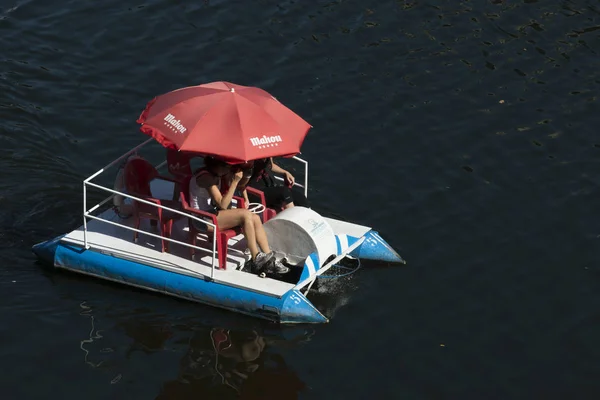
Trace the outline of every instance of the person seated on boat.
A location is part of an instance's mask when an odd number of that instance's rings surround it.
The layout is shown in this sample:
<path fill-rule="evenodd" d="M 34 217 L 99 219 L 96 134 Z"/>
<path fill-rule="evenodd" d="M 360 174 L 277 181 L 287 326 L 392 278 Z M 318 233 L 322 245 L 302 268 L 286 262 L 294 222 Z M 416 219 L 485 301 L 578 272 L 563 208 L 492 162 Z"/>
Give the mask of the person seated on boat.
<path fill-rule="evenodd" d="M 245 200 L 247 197 L 246 186 L 251 186 L 264 192 L 266 204 L 267 207 L 278 211 L 292 207 L 296 205 L 309 208 L 310 207 L 307 199 L 303 193 L 293 189 L 296 180 L 292 174 L 275 163 L 272 157 L 257 160 L 244 165 L 244 177 L 238 185 L 240 191 Z M 277 184 L 272 175 L 273 173 L 283 175 L 284 179 L 285 185 Z"/>
<path fill-rule="evenodd" d="M 251 161 L 246 163 L 233 165 L 231 167 L 230 172 L 221 179 L 221 189 L 220 187 L 222 193 L 228 190 L 231 184 L 236 173 L 242 170 L 242 177 L 240 181 L 237 186 L 237 189 L 234 194 L 243 198 L 244 200 L 244 207 L 247 209 L 250 203 L 247 192 L 245 189 L 245 183 L 243 187 L 242 184 L 243 182 L 247 183 L 250 179 L 252 174 L 253 168 L 253 161 Z"/>
<path fill-rule="evenodd" d="M 251 256 L 249 261 L 250 271 L 259 273 L 264 271 L 281 274 L 286 273 L 290 270 L 274 258 L 274 253 L 270 250 L 266 234 L 259 216 L 243 208 L 229 208 L 232 198 L 243 175 L 239 170 L 233 177 L 231 185 L 225 194 L 221 194 L 220 185 L 221 178 L 230 172 L 231 166 L 223 161 L 210 157 L 204 157 L 204 167 L 200 168 L 192 177 L 189 188 L 190 206 L 216 215 L 218 228 L 224 230 L 242 226 Z M 195 227 L 200 230 L 206 230 L 206 225 L 194 220 Z"/>

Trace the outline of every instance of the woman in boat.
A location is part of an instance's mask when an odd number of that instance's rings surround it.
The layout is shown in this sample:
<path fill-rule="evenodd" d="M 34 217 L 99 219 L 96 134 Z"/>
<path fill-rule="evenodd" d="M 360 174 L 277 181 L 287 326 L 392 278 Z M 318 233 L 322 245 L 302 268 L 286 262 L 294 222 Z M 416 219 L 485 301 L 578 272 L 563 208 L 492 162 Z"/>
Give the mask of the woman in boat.
<path fill-rule="evenodd" d="M 304 194 L 292 189 L 295 183 L 295 178 L 291 173 L 274 163 L 273 158 L 271 157 L 244 164 L 241 168 L 243 169 L 243 178 L 238 184 L 239 189 L 247 203 L 248 197 L 245 189 L 248 185 L 264 192 L 265 196 L 266 206 L 276 210 L 286 209 L 291 207 L 298 206 L 309 207 L 309 203 Z M 285 185 L 276 184 L 275 180 L 271 174 L 283 174 Z"/>
<path fill-rule="evenodd" d="M 281 274 L 288 272 L 288 268 L 276 260 L 270 249 L 265 231 L 259 216 L 244 208 L 230 208 L 232 198 L 243 175 L 241 170 L 234 174 L 230 186 L 225 194 L 220 193 L 220 179 L 231 172 L 231 166 L 223 161 L 210 157 L 205 157 L 204 162 L 205 166 L 201 168 L 192 176 L 189 188 L 190 206 L 216 215 L 218 228 L 224 230 L 241 226 L 251 254 L 250 270 L 259 273 L 266 269 L 266 271 Z M 198 229 L 205 230 L 207 225 L 194 221 Z"/>

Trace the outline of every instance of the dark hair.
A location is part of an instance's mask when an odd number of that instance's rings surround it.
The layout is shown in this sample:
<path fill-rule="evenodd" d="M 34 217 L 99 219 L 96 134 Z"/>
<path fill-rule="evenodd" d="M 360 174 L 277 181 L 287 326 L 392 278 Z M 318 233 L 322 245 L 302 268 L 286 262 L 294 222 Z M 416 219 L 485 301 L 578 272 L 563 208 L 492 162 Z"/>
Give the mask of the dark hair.
<path fill-rule="evenodd" d="M 226 166 L 230 165 L 228 164 L 222 160 L 209 156 L 208 156 L 204 158 L 204 164 L 207 168 L 208 170 L 213 171 L 217 168 L 222 166 Z"/>
<path fill-rule="evenodd" d="M 238 164 L 232 165 L 231 168 L 232 172 L 237 173 L 235 172 L 242 171 L 251 171 L 253 168 L 254 161 L 249 161 L 249 162 Z"/>

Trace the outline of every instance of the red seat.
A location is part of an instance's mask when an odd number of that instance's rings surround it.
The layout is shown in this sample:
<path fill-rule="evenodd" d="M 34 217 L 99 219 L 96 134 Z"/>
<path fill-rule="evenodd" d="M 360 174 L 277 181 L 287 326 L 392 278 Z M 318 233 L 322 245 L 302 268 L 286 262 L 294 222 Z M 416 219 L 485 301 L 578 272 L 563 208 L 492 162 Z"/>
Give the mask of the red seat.
<path fill-rule="evenodd" d="M 174 186 L 173 200 L 178 200 L 182 182 L 186 178 L 192 175 L 191 160 L 195 155 L 191 153 L 188 153 L 168 148 L 166 157 L 168 172 L 174 177 L 177 182 Z"/>
<path fill-rule="evenodd" d="M 208 217 L 215 226 L 216 231 L 215 234 L 217 241 L 218 269 L 226 269 L 227 252 L 229 239 L 241 233 L 241 228 L 222 230 L 218 229 L 216 215 L 190 207 L 189 192 L 190 181 L 192 177 L 189 176 L 184 179 L 181 186 L 180 199 L 182 209 L 200 217 Z M 196 246 L 197 234 L 200 233 L 195 227 L 191 218 L 188 219 L 189 235 L 189 244 Z M 196 249 L 190 247 L 192 258 L 194 255 Z M 213 235 L 214 234 L 208 233 L 209 241 L 212 241 Z"/>
<path fill-rule="evenodd" d="M 157 199 L 153 197 L 150 189 L 150 182 L 154 179 L 162 179 L 172 182 L 176 182 L 171 178 L 160 176 L 157 171 L 149 162 L 142 158 L 136 158 L 129 161 L 126 165 L 124 171 L 124 175 L 125 187 L 128 194 L 156 204 L 165 206 L 171 208 L 179 208 L 178 203 L 173 201 Z M 181 216 L 180 215 L 136 200 L 133 200 L 134 229 L 139 229 L 141 219 L 147 219 L 151 221 L 155 221 L 160 224 L 161 234 L 162 238 L 170 238 L 173 221 Z M 168 242 L 163 239 L 161 242 L 161 252 L 168 251 Z M 140 232 L 134 231 L 134 240 L 136 243 Z"/>
<path fill-rule="evenodd" d="M 182 180 L 188 176 L 192 175 L 192 171 L 190 162 L 194 155 L 195 154 L 187 153 L 183 152 L 172 149 L 167 149 L 167 154 L 166 158 L 167 162 L 167 166 L 169 173 L 179 180 Z"/>

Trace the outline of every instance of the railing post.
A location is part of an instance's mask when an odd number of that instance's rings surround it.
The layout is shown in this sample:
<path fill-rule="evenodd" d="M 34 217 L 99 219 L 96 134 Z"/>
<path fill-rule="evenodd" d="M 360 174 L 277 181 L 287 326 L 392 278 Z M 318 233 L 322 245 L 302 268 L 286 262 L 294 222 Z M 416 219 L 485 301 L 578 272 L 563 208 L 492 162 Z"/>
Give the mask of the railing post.
<path fill-rule="evenodd" d="M 307 199 L 308 197 L 308 162 L 305 162 L 305 166 L 304 185 L 305 198 Z"/>
<path fill-rule="evenodd" d="M 304 175 L 304 194 L 307 199 L 308 197 L 308 161 L 305 160 L 297 156 L 294 156 L 293 159 L 304 164 L 304 170 L 305 168 Z"/>
<path fill-rule="evenodd" d="M 215 261 L 218 260 L 219 255 L 218 257 L 216 250 L 216 245 L 217 241 L 216 232 L 217 231 L 216 227 L 214 228 L 213 229 L 213 241 L 212 245 L 213 249 L 213 256 L 211 268 L 211 280 L 214 280 Z"/>
<path fill-rule="evenodd" d="M 84 247 L 86 250 L 89 249 L 87 242 L 87 220 L 86 216 L 87 210 L 86 186 L 86 182 L 84 180 L 83 185 L 83 223 Z"/>

